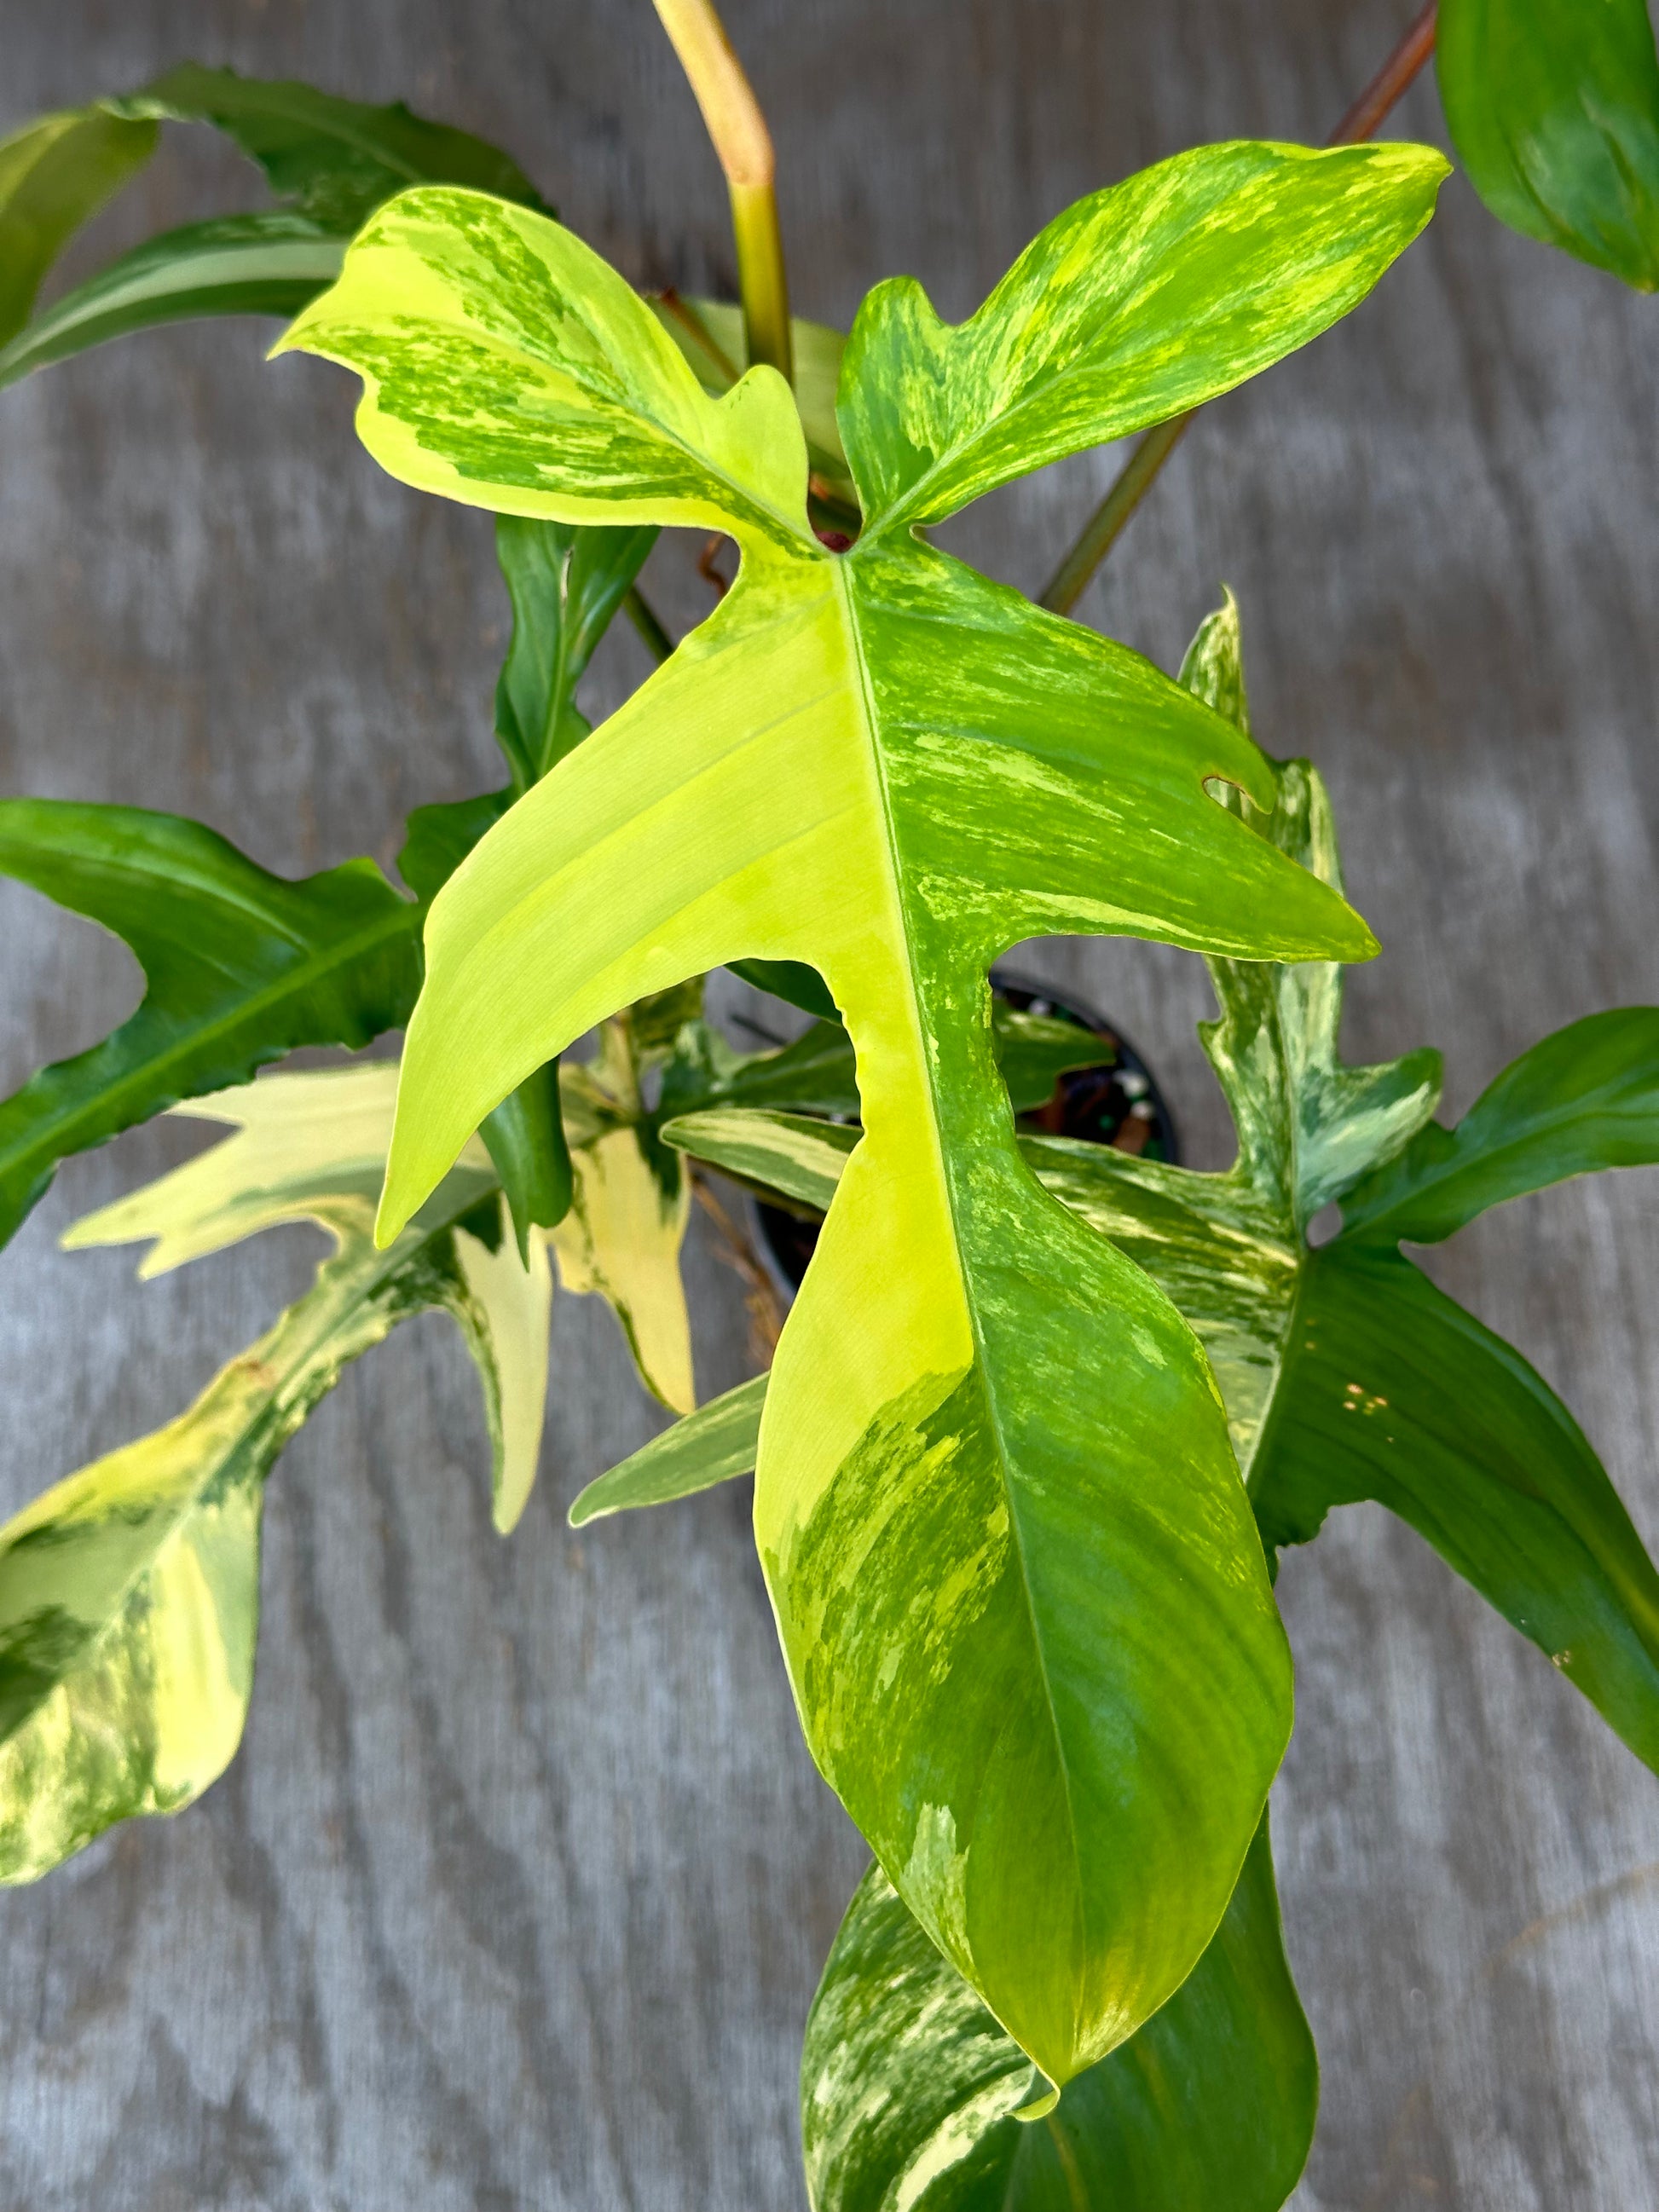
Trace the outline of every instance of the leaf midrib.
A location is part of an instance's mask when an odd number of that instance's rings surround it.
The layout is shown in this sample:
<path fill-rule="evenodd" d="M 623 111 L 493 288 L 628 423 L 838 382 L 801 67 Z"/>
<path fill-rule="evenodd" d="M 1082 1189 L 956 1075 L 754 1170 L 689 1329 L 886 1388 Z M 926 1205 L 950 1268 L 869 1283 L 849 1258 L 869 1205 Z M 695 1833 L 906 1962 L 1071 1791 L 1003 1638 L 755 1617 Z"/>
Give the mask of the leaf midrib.
<path fill-rule="evenodd" d="M 835 574 L 851 647 L 863 730 L 882 814 L 883 843 L 888 862 L 890 889 L 902 952 L 906 1006 L 930 1106 L 928 1137 L 949 1212 L 958 1277 L 975 1360 L 988 1401 L 1010 1531 L 1025 1601 L 1025 1612 L 1066 1800 L 1067 1841 L 1073 1863 L 1078 1912 L 1084 1912 L 1084 1887 L 1072 1778 L 1036 1609 L 993 1376 L 993 1364 L 987 1357 L 970 1275 L 963 1259 L 954 1188 L 945 1162 L 934 1058 L 927 1052 L 915 982 L 915 963 L 905 919 L 896 836 L 872 690 L 854 597 L 846 569 L 837 563 Z"/>

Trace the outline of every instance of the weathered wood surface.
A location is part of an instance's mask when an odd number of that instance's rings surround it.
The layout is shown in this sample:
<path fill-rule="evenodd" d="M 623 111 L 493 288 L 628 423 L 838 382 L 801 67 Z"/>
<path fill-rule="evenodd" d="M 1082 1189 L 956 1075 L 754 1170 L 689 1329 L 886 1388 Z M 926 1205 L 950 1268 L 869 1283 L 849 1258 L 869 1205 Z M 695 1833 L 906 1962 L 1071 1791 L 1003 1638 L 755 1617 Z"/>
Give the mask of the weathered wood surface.
<path fill-rule="evenodd" d="M 41 1887 L 0 1899 L 0 2201 L 6 2212 L 221 2207 L 784 2212 L 800 2204 L 793 2090 L 799 2032 L 819 1962 L 863 1856 L 800 1747 L 737 1490 L 573 1540 L 562 1513 L 574 1488 L 651 1425 L 605 1314 L 564 1299 L 543 1486 L 512 1543 L 491 1536 L 472 1378 L 441 1322 L 420 1322 L 361 1365 L 289 1453 L 271 1490 L 259 1679 L 242 1757 L 197 1810 L 115 1834 Z M 1457 180 L 1431 233 L 1351 324 L 1214 412 L 1188 441 L 1083 613 L 1169 665 L 1225 577 L 1243 599 L 1260 733 L 1325 766 L 1346 826 L 1352 888 L 1389 950 L 1352 987 L 1352 1050 L 1445 1046 L 1455 1105 L 1544 1029 L 1655 990 L 1659 365 L 1653 305 L 1497 229 Z M 1325 2058 L 1325 2109 L 1301 2212 L 1638 2212 L 1659 2172 L 1659 1791 L 1572 1692 L 1406 1533 L 1367 1510 L 1348 1515 L 1283 1576 L 1301 1700 L 1277 1821 L 1291 1949 Z M 0 735 L 5 787 L 198 812 L 286 871 L 392 848 L 407 805 L 483 787 L 504 606 L 483 520 L 391 485 L 354 446 L 346 380 L 318 363 L 261 366 L 262 325 L 140 337 L 0 397 Z M 842 319 L 874 275 L 914 270 L 948 313 L 967 311 L 1036 227 L 1073 196 L 1181 146 L 1231 134 L 1317 137 L 1404 24 L 1407 0 L 730 0 L 729 17 L 775 121 L 799 308 Z M 9 12 L 0 126 L 194 57 L 417 106 L 506 140 L 582 232 L 639 279 L 705 287 L 728 276 L 720 185 L 645 0 L 367 0 L 325 9 L 213 0 L 65 0 Z M 127 1255 L 58 1256 L 64 1220 L 186 1148 L 172 1129 L 74 1165 L 3 1262 L 3 1506 L 173 1412 L 299 1283 L 311 1249 L 297 1233 L 138 1291 Z M 1436 1272 L 1564 1389 L 1655 1539 L 1659 1180 L 1628 1174 L 1526 1202 L 1464 1236 Z M 4 1082 L 100 1035 L 133 994 L 122 951 L 5 886 Z M 1195 962 L 1135 948 L 1065 946 L 1045 957 L 1112 1009 L 1167 1074 L 1199 1163 L 1220 1161 L 1225 1125 L 1189 1034 L 1206 1000 Z M 957 536 L 994 570 L 1034 586 L 1111 465 L 1099 456 L 1002 495 Z M 197 144 L 161 161 L 105 241 L 225 203 L 235 163 Z M 731 1283 L 703 1251 L 692 1261 L 705 1389 L 744 1371 Z M 661 550 L 653 589 L 681 621 L 701 606 L 684 546 Z M 600 702 L 638 675 L 630 640 L 609 651 Z M 1438 137 L 1438 105 L 1421 87 L 1400 127 Z"/>

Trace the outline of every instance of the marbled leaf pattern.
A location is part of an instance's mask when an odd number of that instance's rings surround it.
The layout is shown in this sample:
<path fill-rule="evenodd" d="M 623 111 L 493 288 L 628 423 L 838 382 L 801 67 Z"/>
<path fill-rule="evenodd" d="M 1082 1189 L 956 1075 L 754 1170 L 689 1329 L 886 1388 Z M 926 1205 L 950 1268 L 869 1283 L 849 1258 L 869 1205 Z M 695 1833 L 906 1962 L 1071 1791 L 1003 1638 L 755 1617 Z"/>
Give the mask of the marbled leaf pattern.
<path fill-rule="evenodd" d="M 550 1284 L 544 1247 L 520 1263 L 487 1158 L 474 1145 L 422 1218 L 383 1251 L 372 1242 L 373 1206 L 390 1133 L 396 1068 L 382 1061 L 342 1071 L 276 1076 L 184 1109 L 232 1126 L 234 1137 L 77 1225 L 65 1241 L 78 1245 L 149 1240 L 143 1273 L 154 1275 L 276 1224 L 308 1219 L 329 1230 L 337 1247 L 307 1292 L 172 1423 L 60 1481 L 0 1531 L 0 1881 L 33 1880 L 118 1819 L 179 1809 L 217 1778 L 239 1743 L 251 1690 L 258 1595 L 258 1534 L 264 1480 L 284 1445 L 351 1361 L 410 1315 L 438 1305 L 456 1316 L 479 1369 L 495 1454 L 496 1521 L 505 1528 L 521 1509 L 537 1465 L 544 1396 Z"/>
<path fill-rule="evenodd" d="M 1042 930 L 1136 933 L 1246 959 L 1365 957 L 1373 942 L 1336 895 L 1213 800 L 1212 781 L 1273 804 L 1273 775 L 1246 738 L 1130 653 L 1042 612 L 915 538 L 908 526 L 1013 474 L 1233 383 L 1314 334 L 1365 291 L 1426 219 L 1443 164 L 1422 149 L 1346 156 L 1231 149 L 1185 156 L 1096 202 L 1071 248 L 1063 216 L 981 313 L 943 405 L 966 425 L 943 476 L 915 445 L 917 392 L 938 379 L 939 348 L 890 326 L 883 287 L 862 311 L 842 366 L 840 428 L 867 507 L 864 536 L 844 558 L 830 556 L 806 524 L 806 447 L 788 386 L 763 368 L 712 400 L 660 325 L 597 256 L 552 223 L 470 193 L 416 191 L 381 210 L 286 342 L 343 362 L 364 379 L 359 432 L 382 465 L 413 484 L 502 513 L 724 528 L 742 548 L 738 585 L 634 699 L 512 810 L 440 895 L 428 934 L 428 984 L 411 1025 L 381 1232 L 396 1233 L 496 1099 L 618 1004 L 738 957 L 803 962 L 823 975 L 856 1047 L 864 1126 L 779 1349 L 760 1438 L 755 1528 L 809 1743 L 911 1908 L 1053 2082 L 1061 2082 L 1122 2041 L 1185 1978 L 1224 1912 L 1289 1728 L 1288 1662 L 1214 1386 L 1196 1341 L 1148 1278 L 1036 1188 L 1018 1148 L 993 1047 L 986 970 L 1011 942 Z"/>

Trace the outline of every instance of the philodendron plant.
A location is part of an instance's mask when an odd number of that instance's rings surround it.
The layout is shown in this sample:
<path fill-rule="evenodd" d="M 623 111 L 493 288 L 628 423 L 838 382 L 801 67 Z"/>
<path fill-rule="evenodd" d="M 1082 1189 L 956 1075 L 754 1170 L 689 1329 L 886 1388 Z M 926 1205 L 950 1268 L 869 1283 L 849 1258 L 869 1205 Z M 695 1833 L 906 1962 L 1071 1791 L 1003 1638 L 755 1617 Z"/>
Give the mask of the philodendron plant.
<path fill-rule="evenodd" d="M 576 1499 L 579 1524 L 755 1470 L 755 1532 L 807 1742 L 873 1850 L 808 2021 L 801 2092 L 808 2191 L 819 2212 L 1281 2205 L 1308 2153 L 1317 2069 L 1280 1940 L 1265 1804 L 1291 1730 L 1291 1671 L 1272 1564 L 1340 1504 L 1374 1498 L 1408 1520 L 1659 1766 L 1659 1581 L 1591 1448 L 1541 1379 L 1406 1259 L 1499 1200 L 1586 1170 L 1659 1160 L 1659 1009 L 1597 1013 L 1523 1054 L 1453 1130 L 1437 1123 L 1437 1055 L 1350 1069 L 1337 1054 L 1342 966 L 1377 949 L 1346 898 L 1318 772 L 1257 748 L 1231 598 L 1202 627 L 1178 678 L 943 554 L 927 533 L 983 494 L 1061 457 L 1142 429 L 1150 435 L 1048 598 L 1069 605 L 1191 410 L 1315 337 L 1366 295 L 1429 220 L 1447 163 L 1426 147 L 1363 144 L 1434 44 L 1430 9 L 1326 150 L 1244 141 L 1184 152 L 1060 213 L 966 323 L 946 326 L 910 278 L 878 283 L 846 337 L 790 317 L 765 127 L 707 0 L 659 0 L 732 184 L 742 303 L 641 296 L 558 220 L 507 155 L 416 116 L 191 66 L 0 144 L 0 381 L 149 322 L 226 311 L 295 316 L 280 341 L 355 371 L 366 447 L 404 482 L 493 514 L 514 626 L 495 704 L 505 787 L 410 817 L 394 885 L 368 860 L 287 883 L 198 824 L 126 807 L 0 801 L 0 868 L 121 934 L 145 969 L 143 1004 L 102 1046 L 39 1074 L 0 1109 L 0 1228 L 14 1231 L 63 1159 L 167 1109 L 230 1126 L 233 1136 L 70 1231 L 70 1244 L 143 1241 L 147 1275 L 296 1218 L 334 1238 L 314 1286 L 168 1427 L 65 1479 L 0 1534 L 0 1878 L 36 1878 L 120 1818 L 188 1804 L 234 1755 L 251 1692 L 264 1477 L 343 1364 L 416 1310 L 453 1313 L 483 1378 L 498 1527 L 512 1528 L 537 1472 L 554 1283 L 610 1301 L 646 1383 L 681 1419 Z M 1659 74 L 1641 0 L 1571 15 L 1554 0 L 1447 6 L 1441 75 L 1456 140 L 1497 211 L 1636 283 L 1659 270 Z M 1017 940 L 1065 932 L 1154 938 L 1205 955 L 1221 1012 L 1203 1035 L 1239 1133 L 1237 1164 L 1217 1176 L 1021 1124 L 1103 1041 L 994 1000 L 988 971 Z M 166 234 L 31 315 L 57 250 L 149 155 L 161 119 L 212 123 L 261 164 L 283 205 Z M 678 1257 L 695 1191 L 751 1281 L 769 1372 L 698 1407 Z M 738 576 L 708 619 L 673 647 L 635 580 L 663 526 L 733 539 Z M 823 1218 L 816 1254 L 780 1334 L 769 1279 L 707 1179 L 711 1171 Z M 703 978 L 725 965 L 812 1018 L 787 1046 L 740 1053 L 703 1013 Z M 575 702 L 594 646 L 624 609 L 662 665 L 597 732 Z M 404 1056 L 253 1077 L 299 1046 L 361 1047 L 406 1029 Z"/>

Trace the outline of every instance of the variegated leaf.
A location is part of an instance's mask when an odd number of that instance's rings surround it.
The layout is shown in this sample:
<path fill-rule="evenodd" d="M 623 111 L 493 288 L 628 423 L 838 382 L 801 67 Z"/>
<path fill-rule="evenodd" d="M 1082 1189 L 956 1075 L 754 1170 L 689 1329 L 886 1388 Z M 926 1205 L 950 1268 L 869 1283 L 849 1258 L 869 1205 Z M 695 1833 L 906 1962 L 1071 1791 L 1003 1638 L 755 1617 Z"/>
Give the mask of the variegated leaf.
<path fill-rule="evenodd" d="M 689 1321 L 678 1261 L 689 1218 L 690 1190 L 682 1181 L 672 1194 L 665 1193 L 634 1130 L 610 1132 L 573 1154 L 576 1188 L 570 1210 L 551 1235 L 562 1287 L 568 1291 L 603 1296 L 617 1316 L 642 1379 L 661 1402 L 683 1413 L 696 1406 Z"/>
<path fill-rule="evenodd" d="M 1543 1041 L 1502 1073 L 1452 1132 L 1429 1120 L 1440 1088 L 1438 1055 L 1423 1051 L 1375 1069 L 1345 1069 L 1336 1055 L 1341 981 L 1333 968 L 1264 969 L 1211 962 L 1224 1016 L 1205 1036 L 1239 1130 L 1239 1161 L 1225 1176 L 1201 1176 L 1051 1139 L 1028 1148 L 1047 1186 L 1156 1276 L 1204 1340 L 1224 1393 L 1258 1521 L 1271 1547 L 1308 1540 L 1333 1505 L 1375 1499 L 1402 1516 L 1585 1693 L 1638 1756 L 1659 1768 L 1659 1577 L 1598 1459 L 1566 1409 L 1522 1357 L 1441 1293 L 1396 1252 L 1399 1238 L 1438 1241 L 1491 1204 L 1590 1170 L 1659 1161 L 1659 1012 L 1636 1007 L 1591 1017 Z M 1340 878 L 1328 799 L 1314 770 L 1294 762 L 1279 770 L 1285 802 L 1263 828 L 1334 882 Z M 1237 611 L 1231 600 L 1194 641 L 1187 678 L 1241 720 L 1246 719 Z M 1330 1199 L 1341 1199 L 1345 1227 L 1337 1240 L 1311 1250 L 1307 1224 Z"/>
<path fill-rule="evenodd" d="M 150 1279 L 273 1226 L 308 1220 L 329 1230 L 344 1252 L 368 1243 L 391 1133 L 398 1074 L 396 1062 L 372 1061 L 342 1069 L 274 1076 L 172 1109 L 185 1117 L 224 1123 L 237 1133 L 156 1182 L 76 1222 L 62 1239 L 67 1249 L 146 1241 L 139 1277 Z M 457 1223 L 441 1298 L 459 1321 L 480 1374 L 492 1447 L 494 1509 L 503 1532 L 515 1523 L 535 1479 L 545 1401 L 551 1282 L 545 1239 L 538 1235 L 522 1261 L 493 1194 L 497 1177 L 483 1146 L 475 1137 L 416 1228 L 435 1218 Z M 441 1280 L 428 1267 L 428 1289 Z"/>
<path fill-rule="evenodd" d="M 1594 1015 L 1540 1042 L 1497 1078 L 1454 1131 L 1429 1120 L 1440 1083 L 1437 1055 L 1422 1052 L 1374 1069 L 1346 1069 L 1337 1056 L 1340 976 L 1322 964 L 1285 969 L 1212 961 L 1223 1018 L 1205 1036 L 1239 1127 L 1239 1161 L 1224 1175 L 1200 1175 L 1062 1139 L 1023 1139 L 1025 1160 L 1044 1188 L 1153 1275 L 1201 1338 L 1222 1389 L 1259 1524 L 1271 1547 L 1310 1540 L 1333 1505 L 1374 1499 L 1401 1516 L 1589 1698 L 1638 1756 L 1659 1768 L 1659 1577 L 1595 1453 L 1565 1407 L 1522 1358 L 1426 1281 L 1395 1249 L 1398 1241 L 1438 1242 L 1491 1205 L 1580 1173 L 1659 1162 L 1659 1009 L 1636 1007 Z M 822 1210 L 844 1170 L 848 1132 L 805 1117 L 728 1109 L 687 1115 L 665 1131 L 669 1141 L 752 1184 Z M 1263 832 L 1291 839 L 1299 858 L 1338 881 L 1334 833 L 1322 784 L 1305 763 L 1280 769 L 1285 800 Z M 1196 639 L 1185 673 L 1241 724 L 1247 720 L 1236 605 L 1230 600 Z M 1334 1242 L 1310 1249 L 1306 1226 L 1332 1197 L 1342 1199 L 1344 1230 Z"/>
<path fill-rule="evenodd" d="M 1284 1953 L 1265 1816 L 1221 1926 L 1182 1988 L 1127 2043 L 1076 2079 L 1055 2110 L 1027 2124 L 1015 2116 L 1032 2089 L 1030 2062 L 923 1934 L 877 1865 L 860 1886 L 837 1936 L 808 2021 L 801 2072 L 802 2133 L 812 2212 L 1278 2212 L 1297 2180 L 1312 2140 L 1319 2083 L 1314 2047 Z"/>
<path fill-rule="evenodd" d="M 143 1272 L 150 1276 L 277 1223 L 308 1218 L 331 1230 L 337 1247 L 309 1291 L 171 1424 L 64 1479 L 0 1531 L 0 1881 L 33 1880 L 118 1820 L 187 1805 L 221 1773 L 240 1741 L 251 1690 L 258 1599 L 258 1539 L 264 1480 L 284 1445 L 351 1361 L 410 1315 L 438 1305 L 459 1319 L 481 1371 L 495 1454 L 497 1522 L 507 1526 L 522 1505 L 538 1458 L 546 1368 L 549 1282 L 544 1249 L 526 1272 L 507 1235 L 501 1200 L 482 1148 L 471 1147 L 418 1221 L 382 1252 L 372 1242 L 374 1206 L 391 1126 L 396 1068 L 379 1063 L 340 1072 L 276 1077 L 182 1109 L 233 1126 L 235 1135 L 146 1188 L 77 1224 L 64 1241 L 75 1246 L 150 1239 Z"/>
<path fill-rule="evenodd" d="M 585 1487 L 570 1506 L 568 1517 L 573 1528 L 617 1512 L 680 1499 L 753 1471 L 768 1379 L 763 1374 L 722 1395 L 674 1424 L 641 1449 Z"/>
<path fill-rule="evenodd" d="M 1042 930 L 1126 932 L 1248 958 L 1364 956 L 1372 940 L 1338 897 L 1206 795 L 1218 780 L 1272 803 L 1272 774 L 1248 740 L 1131 653 L 1039 611 L 917 540 L 912 527 L 1026 469 L 1224 389 L 1320 331 L 1365 292 L 1426 219 L 1444 164 L 1427 150 L 1392 146 L 1321 155 L 1256 145 L 1186 155 L 1058 218 L 975 319 L 947 333 L 912 285 L 880 286 L 862 308 L 843 359 L 838 417 L 866 526 L 850 554 L 830 556 L 807 525 L 805 441 L 788 387 L 760 368 L 716 402 L 622 279 L 556 225 L 471 194 L 417 191 L 379 212 L 287 342 L 347 363 L 364 378 L 359 432 L 393 474 L 467 503 L 574 522 L 673 522 L 732 534 L 743 551 L 738 585 L 639 694 L 510 811 L 440 896 L 428 934 L 428 986 L 411 1027 L 382 1229 L 394 1233 L 497 1098 L 621 1002 L 738 957 L 802 962 L 823 975 L 857 1045 L 864 1127 L 779 1349 L 762 1433 L 755 1526 L 812 1750 L 921 1920 L 1054 2081 L 1122 2041 L 1185 1978 L 1224 1911 L 1289 1727 L 1288 1662 L 1211 1379 L 1194 1339 L 1147 1279 L 1035 1189 L 1021 1162 L 992 1045 L 986 969 L 1010 942 Z"/>

